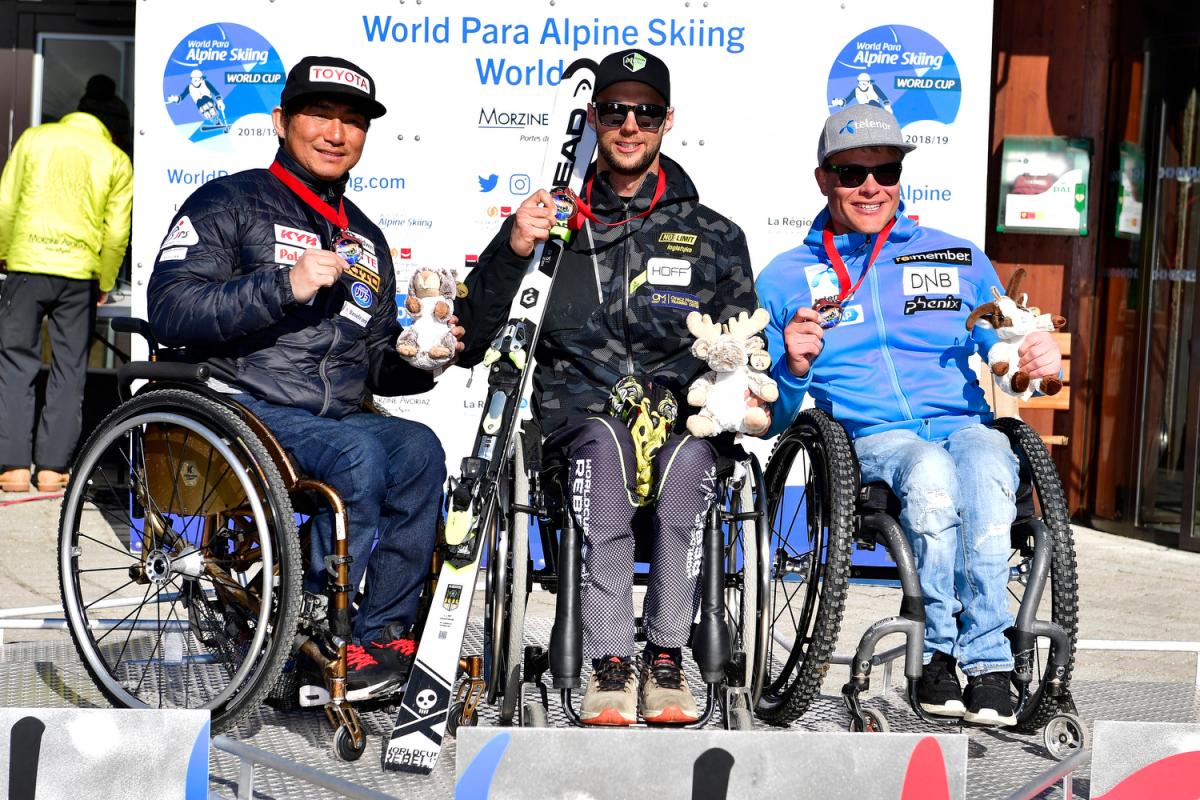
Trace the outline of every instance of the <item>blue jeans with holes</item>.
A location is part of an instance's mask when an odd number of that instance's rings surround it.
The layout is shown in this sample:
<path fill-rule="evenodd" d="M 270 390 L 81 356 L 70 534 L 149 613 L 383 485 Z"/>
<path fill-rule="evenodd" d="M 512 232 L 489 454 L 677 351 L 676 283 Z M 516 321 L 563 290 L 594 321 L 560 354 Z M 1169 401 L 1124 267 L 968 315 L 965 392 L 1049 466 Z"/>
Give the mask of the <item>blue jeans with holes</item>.
<path fill-rule="evenodd" d="M 279 440 L 304 475 L 329 483 L 347 505 L 351 585 L 357 590 L 365 573 L 367 591 L 353 622 L 353 639 L 364 645 L 378 638 L 386 624 L 396 623 L 403 629 L 415 621 L 422 584 L 429 572 L 446 472 L 442 445 L 431 429 L 414 421 L 359 412 L 340 419 L 322 418 L 302 409 L 269 403 L 246 395 L 235 395 Z M 323 508 L 314 520 L 304 589 L 320 593 L 328 583 L 324 557 L 332 552 L 333 529 L 331 512 Z M 377 532 L 378 544 L 371 550 Z"/>
<path fill-rule="evenodd" d="M 860 463 L 863 483 L 885 481 L 902 503 L 900 522 L 913 550 L 926 610 L 924 661 L 928 664 L 935 650 L 955 657 L 967 676 L 1013 669 L 1012 651 L 1004 633 L 1013 621 L 1008 611 L 1008 560 L 1010 553 L 1010 529 L 1015 516 L 1015 496 L 1018 483 L 1018 462 L 1004 433 L 975 423 L 955 431 L 946 440 L 930 441 L 909 430 L 891 430 L 857 439 L 854 444 Z"/>

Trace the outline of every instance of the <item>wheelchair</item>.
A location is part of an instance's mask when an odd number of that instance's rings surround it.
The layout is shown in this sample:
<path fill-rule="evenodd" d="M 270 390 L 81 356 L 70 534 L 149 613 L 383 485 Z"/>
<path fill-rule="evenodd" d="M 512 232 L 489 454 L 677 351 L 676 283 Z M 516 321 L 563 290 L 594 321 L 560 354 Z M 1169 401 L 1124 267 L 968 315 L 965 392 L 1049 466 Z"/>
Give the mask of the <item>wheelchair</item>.
<path fill-rule="evenodd" d="M 844 428 L 825 413 L 813 408 L 802 412 L 774 446 L 766 474 L 772 544 L 785 567 L 774 574 L 795 585 L 785 614 L 772 612 L 771 637 L 786 653 L 778 674 L 793 676 L 782 693 L 769 681 L 756 710 L 761 718 L 782 723 L 800 716 L 819 687 L 822 665 L 836 639 L 850 578 L 899 578 L 903 596 L 899 615 L 872 623 L 861 638 L 851 663 L 851 675 L 842 692 L 852 731 L 885 731 L 890 728 L 883 712 L 862 705 L 858 696 L 869 687 L 877 643 L 892 633 L 904 634 L 908 702 L 917 716 L 926 722 L 960 724 L 960 720 L 930 716 L 916 701 L 916 686 L 921 674 L 925 617 L 913 555 L 898 521 L 901 503 L 883 482 L 860 487 L 858 462 Z M 1016 609 L 1014 625 L 1007 631 L 1014 657 L 1011 690 L 1017 721 L 1012 730 L 1029 734 L 1044 728 L 1048 751 L 1060 758 L 1082 745 L 1087 730 L 1079 719 L 1069 690 L 1077 635 L 1077 585 L 1073 538 L 1062 488 L 1049 453 L 1037 433 L 1018 419 L 998 418 L 989 424 L 1006 435 L 1019 461 L 1017 512 L 1011 531 L 1009 594 Z M 851 565 L 851 543 L 870 550 L 882 544 L 896 564 L 895 571 Z"/>
<path fill-rule="evenodd" d="M 332 486 L 300 476 L 290 458 L 263 424 L 233 400 L 206 387 L 208 367 L 157 360 L 157 346 L 146 321 L 120 317 L 112 322 L 115 329 L 144 336 L 150 344 L 151 361 L 126 364 L 118 372 L 124 402 L 97 427 L 80 451 L 65 492 L 59 534 L 59 579 L 69 631 L 86 670 L 114 707 L 209 709 L 214 733 L 232 728 L 263 702 L 285 706 L 322 706 L 334 732 L 333 751 L 340 760 L 355 761 L 365 751 L 366 737 L 356 708 L 346 699 L 346 645 L 350 639 L 349 576 L 345 507 Z M 303 561 L 312 515 L 325 506 L 334 511 L 335 551 L 326 561 L 331 598 L 302 591 Z M 298 653 L 319 669 L 325 686 L 300 686 Z M 126 398 L 131 380 L 149 381 L 135 395 Z"/>
<path fill-rule="evenodd" d="M 452 708 L 452 726 L 475 723 L 475 703 L 482 701 L 498 705 L 500 725 L 546 726 L 550 694 L 543 677 L 549 671 L 552 688 L 560 692 L 562 710 L 572 724 L 581 725 L 572 694 L 582 686 L 581 552 L 582 536 L 571 511 L 563 502 L 566 465 L 560 458 L 542 452 L 537 427 L 528 422 L 503 473 L 500 500 L 488 528 L 482 674 L 467 688 L 459 687 L 460 704 Z M 756 458 L 736 445 L 718 456 L 716 498 L 710 509 L 703 534 L 699 613 L 693 624 L 690 646 L 705 685 L 705 703 L 698 721 L 682 727 L 703 728 L 719 710 L 725 728 L 751 729 L 753 705 L 762 688 L 762 668 L 766 655 L 768 629 L 764 606 L 769 567 L 767 513 L 762 471 Z M 535 583 L 556 596 L 555 618 L 548 646 L 525 645 L 525 616 L 528 597 Z M 648 563 L 651 541 L 639 533 L 635 537 L 635 563 Z M 538 535 L 546 565 L 534 568 L 529 549 L 531 535 Z M 635 571 L 635 584 L 645 585 L 647 575 Z M 637 639 L 645 640 L 641 619 L 637 618 Z M 537 520 L 537 534 L 531 532 L 530 520 Z"/>

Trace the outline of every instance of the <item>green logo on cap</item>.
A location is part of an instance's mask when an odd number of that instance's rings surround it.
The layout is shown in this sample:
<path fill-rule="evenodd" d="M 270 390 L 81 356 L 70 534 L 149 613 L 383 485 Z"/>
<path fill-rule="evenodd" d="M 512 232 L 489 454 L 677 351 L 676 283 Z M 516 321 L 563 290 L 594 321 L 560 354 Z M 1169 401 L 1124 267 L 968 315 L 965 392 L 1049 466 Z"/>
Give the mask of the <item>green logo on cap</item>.
<path fill-rule="evenodd" d="M 622 63 L 632 72 L 636 72 L 642 69 L 646 64 L 646 58 L 640 53 L 636 52 L 632 52 L 625 56 Z"/>

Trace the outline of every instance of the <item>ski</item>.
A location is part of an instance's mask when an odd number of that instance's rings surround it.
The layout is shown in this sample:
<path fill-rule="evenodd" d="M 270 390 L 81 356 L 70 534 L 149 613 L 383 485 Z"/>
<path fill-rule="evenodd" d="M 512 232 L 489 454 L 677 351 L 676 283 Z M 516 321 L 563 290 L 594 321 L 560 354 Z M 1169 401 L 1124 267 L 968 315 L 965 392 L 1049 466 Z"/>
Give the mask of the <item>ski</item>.
<path fill-rule="evenodd" d="M 450 484 L 441 570 L 397 718 L 381 759 L 385 769 L 428 775 L 439 759 L 459 665 L 460 655 L 488 528 L 498 522 L 498 476 L 516 443 L 520 407 L 530 396 L 537 332 L 567 235 L 565 223 L 551 231 L 552 239 L 535 249 L 510 309 L 510 318 L 482 361 L 489 366 L 487 398 L 471 454 L 463 459 L 459 477 Z M 552 116 L 553 134 L 543 161 L 543 176 L 549 176 L 551 191 L 566 188 L 579 193 L 595 148 L 595 131 L 587 125 L 587 106 L 593 91 L 596 63 L 583 58 L 572 63 L 564 73 L 557 92 Z"/>

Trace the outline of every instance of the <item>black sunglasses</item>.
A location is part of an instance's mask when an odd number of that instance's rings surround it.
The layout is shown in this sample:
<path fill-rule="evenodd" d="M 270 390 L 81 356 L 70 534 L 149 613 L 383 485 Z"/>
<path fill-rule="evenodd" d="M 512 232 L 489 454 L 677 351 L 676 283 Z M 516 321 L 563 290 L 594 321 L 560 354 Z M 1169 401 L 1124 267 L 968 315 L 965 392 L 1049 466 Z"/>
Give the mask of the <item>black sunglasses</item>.
<path fill-rule="evenodd" d="M 656 131 L 663 125 L 668 111 L 668 107 L 656 104 L 639 104 L 633 105 L 614 102 L 599 102 L 594 104 L 597 120 L 600 125 L 607 127 L 619 127 L 623 125 L 630 111 L 634 112 L 636 125 L 641 129 L 651 131 Z"/>
<path fill-rule="evenodd" d="M 840 165 L 832 164 L 825 164 L 822 168 L 837 175 L 841 187 L 848 188 L 855 188 L 861 186 L 865 181 L 868 174 L 874 175 L 877 183 L 882 186 L 895 186 L 899 181 L 902 170 L 902 163 L 898 161 L 872 166 L 853 164 Z"/>

